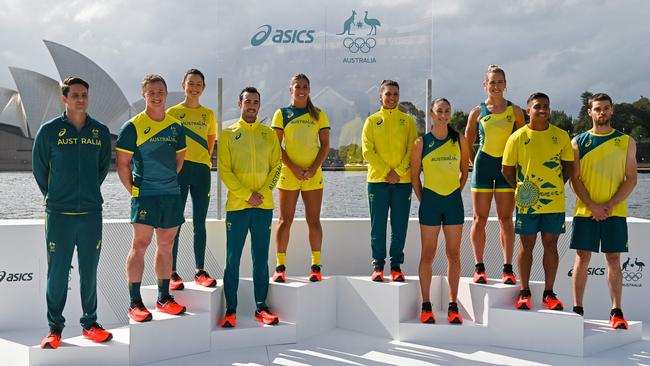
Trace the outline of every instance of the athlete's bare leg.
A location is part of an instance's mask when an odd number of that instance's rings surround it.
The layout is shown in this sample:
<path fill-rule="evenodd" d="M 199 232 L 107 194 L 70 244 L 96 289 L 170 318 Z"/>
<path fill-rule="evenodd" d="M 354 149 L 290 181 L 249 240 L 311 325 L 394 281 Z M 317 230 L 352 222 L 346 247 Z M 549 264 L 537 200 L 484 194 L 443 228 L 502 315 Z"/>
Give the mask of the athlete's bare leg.
<path fill-rule="evenodd" d="M 622 273 L 620 261 L 620 253 L 605 253 L 606 260 L 608 269 L 608 274 L 607 278 L 612 302 L 612 309 L 617 308 L 621 309 L 622 307 L 621 301 L 622 297 Z"/>
<path fill-rule="evenodd" d="M 278 189 L 278 196 L 280 212 L 280 215 L 275 235 L 277 253 L 286 253 L 289 242 L 291 225 L 294 219 L 297 201 L 300 194 L 300 190 L 290 190 Z"/>
<path fill-rule="evenodd" d="M 581 250 L 577 250 L 576 257 L 572 273 L 572 285 L 573 289 L 574 305 L 581 307 L 583 306 L 583 299 L 588 277 L 588 269 L 591 257 L 591 251 Z"/>
<path fill-rule="evenodd" d="M 419 265 L 419 277 L 422 296 L 422 302 L 430 302 L 430 289 L 432 273 L 432 265 L 436 254 L 438 238 L 440 231 L 440 226 L 420 225 L 421 239 L 421 253 Z"/>
<path fill-rule="evenodd" d="M 486 241 L 486 225 L 489 215 L 493 192 L 476 192 L 472 191 L 471 193 L 473 208 L 474 209 L 473 220 L 470 233 L 470 237 L 474 255 L 475 263 L 484 263 L 484 252 Z"/>
<path fill-rule="evenodd" d="M 312 251 L 321 251 L 323 232 L 320 220 L 320 215 L 322 203 L 323 189 L 317 189 L 319 190 L 302 191 L 302 196 L 305 208 L 306 221 L 308 226 L 309 243 Z"/>
<path fill-rule="evenodd" d="M 445 238 L 446 253 L 448 265 L 447 275 L 449 286 L 449 296 L 450 302 L 457 302 L 457 297 L 461 270 L 460 249 L 463 226 L 462 224 L 458 225 L 443 225 L 443 231 Z"/>
<path fill-rule="evenodd" d="M 502 247 L 504 264 L 512 264 L 515 238 L 513 220 L 513 213 L 515 205 L 514 192 L 495 192 L 495 198 L 496 208 L 500 229 L 500 239 Z"/>

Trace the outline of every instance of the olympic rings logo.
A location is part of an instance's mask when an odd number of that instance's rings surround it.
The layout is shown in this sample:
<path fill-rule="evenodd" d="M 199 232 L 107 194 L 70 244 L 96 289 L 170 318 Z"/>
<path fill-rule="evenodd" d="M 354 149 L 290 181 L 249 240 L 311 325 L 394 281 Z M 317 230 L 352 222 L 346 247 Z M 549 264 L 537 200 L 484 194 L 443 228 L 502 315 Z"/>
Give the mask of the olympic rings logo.
<path fill-rule="evenodd" d="M 343 46 L 348 49 L 352 53 L 356 53 L 360 52 L 363 53 L 367 53 L 376 46 L 376 41 L 374 37 L 369 37 L 365 39 L 362 37 L 352 38 L 347 36 L 343 41 Z"/>
<path fill-rule="evenodd" d="M 623 272 L 623 278 L 627 281 L 631 281 L 636 282 L 642 279 L 642 273 L 640 272 Z"/>

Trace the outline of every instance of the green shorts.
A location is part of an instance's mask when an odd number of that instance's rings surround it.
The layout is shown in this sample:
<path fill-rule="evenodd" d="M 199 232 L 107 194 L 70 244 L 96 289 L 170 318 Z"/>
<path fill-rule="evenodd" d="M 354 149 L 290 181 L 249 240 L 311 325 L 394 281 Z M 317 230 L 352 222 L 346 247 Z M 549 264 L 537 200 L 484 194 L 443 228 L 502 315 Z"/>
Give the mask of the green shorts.
<path fill-rule="evenodd" d="M 546 233 L 560 234 L 565 232 L 565 213 L 525 214 L 517 213 L 516 216 L 515 229 L 515 233 L 521 235 L 528 235 L 535 234 L 539 232 Z"/>
<path fill-rule="evenodd" d="M 419 223 L 422 225 L 432 226 L 449 225 L 460 225 L 464 223 L 464 209 L 460 189 L 458 189 L 448 195 L 440 195 L 428 189 L 424 188 L 422 194 L 422 200 L 419 207 Z"/>
<path fill-rule="evenodd" d="M 628 252 L 628 234 L 626 218 L 613 216 L 601 221 L 596 221 L 589 217 L 574 217 L 573 222 L 570 249 L 581 250 L 594 252 L 615 253 Z"/>
<path fill-rule="evenodd" d="M 471 179 L 471 191 L 476 192 L 514 192 L 514 190 L 502 175 L 502 157 L 494 157 L 480 150 L 479 150 L 475 158 Z"/>
<path fill-rule="evenodd" d="M 166 195 L 162 196 L 145 196 L 133 197 L 131 201 L 131 223 L 137 223 L 147 225 L 156 228 L 172 228 L 180 225 L 185 222 L 180 195 Z"/>

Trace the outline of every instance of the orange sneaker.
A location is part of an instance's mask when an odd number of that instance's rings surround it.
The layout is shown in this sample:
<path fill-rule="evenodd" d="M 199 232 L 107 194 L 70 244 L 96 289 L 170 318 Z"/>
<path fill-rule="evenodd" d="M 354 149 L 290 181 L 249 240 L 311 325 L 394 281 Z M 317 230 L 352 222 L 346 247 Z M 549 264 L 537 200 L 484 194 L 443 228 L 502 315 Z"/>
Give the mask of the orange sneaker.
<path fill-rule="evenodd" d="M 321 265 L 312 265 L 311 268 L 311 272 L 309 277 L 309 281 L 314 282 L 318 282 L 322 281 Z"/>
<path fill-rule="evenodd" d="M 146 322 L 152 320 L 152 315 L 142 302 L 142 301 L 136 303 L 132 303 L 128 311 L 128 316 L 132 319 L 137 322 Z"/>
<path fill-rule="evenodd" d="M 215 287 L 217 282 L 214 278 L 213 278 L 204 270 L 199 270 L 194 276 L 194 282 L 198 284 L 199 285 L 206 287 Z M 171 286 L 171 279 L 170 281 L 170 288 Z"/>
<path fill-rule="evenodd" d="M 176 302 L 172 296 L 169 296 L 161 300 L 159 299 L 156 303 L 156 308 L 158 311 L 173 315 L 178 315 L 182 314 L 186 311 L 186 307 L 181 305 Z"/>
<path fill-rule="evenodd" d="M 610 316 L 610 322 L 609 320 L 610 326 L 614 329 L 624 329 L 624 330 L 628 329 L 628 324 L 626 320 L 625 320 L 621 309 L 615 308 L 617 309 L 612 309 Z"/>
<path fill-rule="evenodd" d="M 519 310 L 528 310 L 532 309 L 532 307 L 531 294 L 529 289 L 522 289 L 520 291 L 518 299 L 515 305 L 515 308 Z"/>
<path fill-rule="evenodd" d="M 220 325 L 221 327 L 226 328 L 234 328 L 236 325 L 236 312 L 233 310 L 227 310 L 225 315 L 223 319 L 221 320 Z"/>
<path fill-rule="evenodd" d="M 180 277 L 176 272 L 173 272 L 170 278 L 169 290 L 176 291 L 182 290 L 184 289 L 184 285 L 183 281 Z"/>
<path fill-rule="evenodd" d="M 286 281 L 286 269 L 285 265 L 281 265 L 276 267 L 275 272 L 272 278 L 273 282 L 281 283 L 285 283 Z"/>
<path fill-rule="evenodd" d="M 401 267 L 392 267 L 391 270 L 391 280 L 394 282 L 405 282 L 405 277 L 403 273 L 400 268 Z"/>
<path fill-rule="evenodd" d="M 48 348 L 52 349 L 56 349 L 59 347 L 61 340 L 61 331 L 54 330 L 50 330 L 47 336 L 42 340 L 41 344 L 41 348 L 47 349 Z"/>
<path fill-rule="evenodd" d="M 421 323 L 430 324 L 436 323 L 435 322 L 435 316 L 432 310 L 432 306 L 430 302 L 423 302 L 422 304 L 420 320 Z"/>
<path fill-rule="evenodd" d="M 473 282 L 476 283 L 481 284 L 485 284 L 487 283 L 487 279 L 486 272 L 482 271 L 483 272 L 475 272 L 473 276 Z"/>
<path fill-rule="evenodd" d="M 449 303 L 448 312 L 448 323 L 451 324 L 462 324 L 463 320 L 458 308 L 457 303 L 451 302 Z"/>
<path fill-rule="evenodd" d="M 503 274 L 502 281 L 504 284 L 511 285 L 516 285 L 517 282 L 515 274 L 511 272 L 505 272 L 504 270 Z"/>
<path fill-rule="evenodd" d="M 266 325 L 277 325 L 279 322 L 279 318 L 270 311 L 268 307 L 263 307 L 265 308 L 257 309 L 255 312 L 255 318 L 259 321 Z"/>
<path fill-rule="evenodd" d="M 371 276 L 371 280 L 375 282 L 383 282 L 384 280 L 384 275 L 383 271 L 384 271 L 383 267 L 375 266 L 373 272 Z"/>
<path fill-rule="evenodd" d="M 551 291 L 550 293 L 543 297 L 543 305 L 547 307 L 550 310 L 555 310 L 559 311 L 563 310 L 563 306 L 562 302 L 558 299 L 556 294 Z"/>
<path fill-rule="evenodd" d="M 83 329 L 82 332 L 83 337 L 87 338 L 96 343 L 101 343 L 109 341 L 114 337 L 109 331 L 105 330 L 102 326 L 97 323 L 95 323 L 87 329 Z"/>

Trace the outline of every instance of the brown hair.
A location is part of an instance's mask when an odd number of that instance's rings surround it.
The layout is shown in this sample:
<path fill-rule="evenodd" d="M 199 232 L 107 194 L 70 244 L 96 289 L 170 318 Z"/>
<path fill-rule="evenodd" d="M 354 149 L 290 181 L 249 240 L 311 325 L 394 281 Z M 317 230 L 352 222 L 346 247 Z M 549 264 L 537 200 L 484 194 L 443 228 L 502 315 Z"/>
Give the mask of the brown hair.
<path fill-rule="evenodd" d="M 143 92 L 145 88 L 148 84 L 156 82 L 162 82 L 165 88 L 166 91 L 167 89 L 167 85 L 163 77 L 159 75 L 155 74 L 147 74 L 143 79 L 141 83 L 142 90 Z"/>
<path fill-rule="evenodd" d="M 504 70 L 499 66 L 495 64 L 490 64 L 487 69 L 486 73 L 485 74 L 485 79 L 487 82 L 488 76 L 488 74 L 493 73 L 501 73 L 504 79 L 505 82 L 506 80 L 506 75 Z"/>
<path fill-rule="evenodd" d="M 70 86 L 75 84 L 82 85 L 88 90 L 89 88 L 89 84 L 85 81 L 82 79 L 78 77 L 73 76 L 67 78 L 62 82 L 61 87 L 61 91 L 63 96 L 67 97 L 70 89 Z"/>
<path fill-rule="evenodd" d="M 383 80 L 382 79 L 380 86 L 380 92 L 383 91 L 384 88 L 389 86 L 393 86 L 397 88 L 399 91 L 399 86 L 398 82 L 393 80 L 387 79 Z"/>
<path fill-rule="evenodd" d="M 611 98 L 608 94 L 602 93 L 597 93 L 593 95 L 588 99 L 588 106 L 589 110 L 592 106 L 592 103 L 596 101 L 607 101 L 609 102 L 611 106 L 613 106 L 613 102 Z"/>
<path fill-rule="evenodd" d="M 307 103 L 306 107 L 310 115 L 314 120 L 318 121 L 319 119 L 320 109 L 315 106 L 312 102 L 310 97 L 307 98 Z M 310 85 L 310 81 L 306 75 L 301 73 L 301 74 L 294 75 L 291 79 L 291 84 L 298 80 L 304 80 L 306 81 L 308 85 Z"/>

